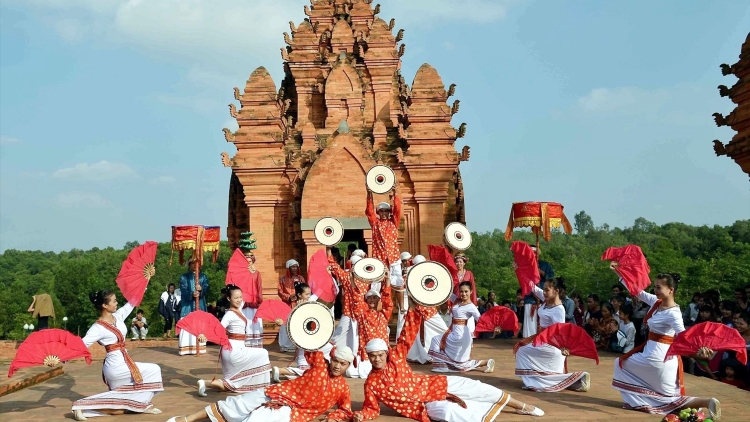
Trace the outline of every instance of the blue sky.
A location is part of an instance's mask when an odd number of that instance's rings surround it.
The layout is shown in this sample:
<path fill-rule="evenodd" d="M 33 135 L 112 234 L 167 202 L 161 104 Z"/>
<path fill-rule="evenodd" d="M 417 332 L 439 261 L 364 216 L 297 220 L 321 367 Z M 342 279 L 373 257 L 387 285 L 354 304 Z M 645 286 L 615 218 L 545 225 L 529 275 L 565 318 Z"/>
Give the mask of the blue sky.
<path fill-rule="evenodd" d="M 563 202 L 568 218 L 585 209 L 597 225 L 630 226 L 638 216 L 661 224 L 676 221 L 697 225 L 727 225 L 750 216 L 748 178 L 732 160 L 713 155 L 712 139 L 729 140 L 734 132 L 714 125 L 711 113 L 732 111 L 733 103 L 717 94 L 718 84 L 732 85 L 737 79 L 720 75 L 719 63 L 735 63 L 750 26 L 750 7 L 746 1 L 699 2 L 667 1 L 653 2 L 453 0 L 380 0 L 383 19 L 396 18 L 396 29 L 404 28 L 406 48 L 402 71 L 409 84 L 422 62 L 437 68 L 446 85 L 456 83 L 461 106 L 453 124 L 468 123 L 467 135 L 456 146 L 471 145 L 471 161 L 462 164 L 469 229 L 482 232 L 505 227 L 511 202 L 538 200 Z M 254 68 L 265 65 L 278 85 L 282 77 L 280 50 L 289 20 L 300 23 L 307 0 L 140 1 L 136 0 L 2 0 L 0 10 L 0 248 L 59 250 L 123 245 L 128 240 L 169 240 L 171 224 L 226 225 L 229 170 L 221 166 L 220 152 L 236 152 L 224 139 L 220 128 L 236 126 L 227 112 L 234 86 L 241 87 Z"/>

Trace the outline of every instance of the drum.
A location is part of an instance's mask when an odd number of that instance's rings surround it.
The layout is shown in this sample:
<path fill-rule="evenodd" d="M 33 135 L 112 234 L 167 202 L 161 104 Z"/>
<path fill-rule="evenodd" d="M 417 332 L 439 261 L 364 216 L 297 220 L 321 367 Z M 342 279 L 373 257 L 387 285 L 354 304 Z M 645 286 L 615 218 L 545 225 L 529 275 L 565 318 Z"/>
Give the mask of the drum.
<path fill-rule="evenodd" d="M 431 307 L 441 305 L 449 299 L 453 289 L 453 278 L 447 268 L 443 265 L 439 263 L 431 261 L 426 261 L 410 267 L 406 280 L 406 287 L 409 294 L 415 302 L 421 305 Z"/>
<path fill-rule="evenodd" d="M 457 222 L 454 222 L 447 225 L 444 232 L 445 241 L 452 249 L 460 251 L 466 250 L 471 246 L 472 240 L 471 234 L 467 228 L 462 224 Z"/>
<path fill-rule="evenodd" d="M 376 165 L 369 170 L 366 176 L 366 180 L 367 188 L 372 192 L 376 194 L 384 194 L 390 191 L 394 188 L 396 181 L 395 174 L 390 167 L 382 165 Z"/>
<path fill-rule="evenodd" d="M 387 273 L 387 269 L 384 263 L 378 259 L 374 258 L 363 258 L 355 263 L 352 270 L 356 281 L 361 284 L 369 284 L 381 282 L 386 278 Z"/>
<path fill-rule="evenodd" d="M 286 326 L 289 337 L 291 341 L 296 347 L 309 351 L 313 351 L 318 350 L 326 345 L 332 338 L 334 331 L 334 320 L 330 310 L 327 306 L 317 302 L 307 302 L 294 308 L 288 317 Z"/>
<path fill-rule="evenodd" d="M 344 233 L 344 228 L 340 221 L 332 217 L 324 217 L 317 222 L 314 229 L 314 233 L 317 241 L 325 246 L 332 246 L 338 243 L 342 240 Z"/>

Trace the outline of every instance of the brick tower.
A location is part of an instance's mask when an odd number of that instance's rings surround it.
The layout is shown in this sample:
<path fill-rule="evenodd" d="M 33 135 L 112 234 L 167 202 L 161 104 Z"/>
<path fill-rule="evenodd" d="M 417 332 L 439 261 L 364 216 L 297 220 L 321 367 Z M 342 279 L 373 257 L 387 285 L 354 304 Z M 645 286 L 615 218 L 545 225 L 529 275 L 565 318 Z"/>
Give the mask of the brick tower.
<path fill-rule="evenodd" d="M 356 241 L 365 249 L 371 242 L 370 227 L 364 214 L 366 203 L 365 173 L 375 164 L 386 164 L 395 171 L 404 204 L 404 217 L 401 224 L 401 250 L 426 254 L 428 244 L 441 244 L 445 224 L 455 221 L 464 222 L 463 192 L 458 163 L 469 160 L 468 146 L 458 153 L 455 148 L 456 139 L 465 136 L 465 123 L 457 129 L 451 126 L 451 117 L 459 111 L 459 100 L 446 104 L 455 91 L 455 84 L 446 89 L 437 71 L 428 64 L 421 65 L 410 88 L 400 73 L 401 59 L 405 52 L 402 29 L 393 34 L 395 20 L 385 21 L 379 17 L 380 7 L 371 5 L 371 0 L 311 0 L 312 7 L 304 6 L 305 19 L 298 25 L 290 22 L 291 33 L 282 34 L 287 47 L 281 49 L 285 76 L 278 91 L 268 71 L 261 66 L 251 73 L 243 91 L 234 88 L 234 97 L 241 105 L 229 104 L 230 113 L 240 127 L 235 133 L 223 128 L 225 139 L 236 146 L 237 154 L 230 159 L 227 153 L 222 154 L 222 164 L 232 169 L 229 192 L 229 221 L 227 230 L 230 247 L 236 247 L 240 232 L 251 230 L 257 239 L 256 265 L 263 275 L 265 294 L 272 297 L 287 259 L 296 258 L 304 268 L 310 256 L 322 247 L 314 237 L 313 228 L 319 217 L 337 217 L 345 226 L 345 241 Z"/>
<path fill-rule="evenodd" d="M 730 66 L 726 64 L 721 65 L 722 75 L 734 74 L 739 80 L 730 89 L 721 84 L 718 88 L 722 97 L 728 96 L 737 106 L 729 115 L 725 116 L 719 113 L 713 114 L 717 126 L 729 126 L 737 132 L 729 143 L 725 145 L 718 140 L 714 140 L 714 149 L 717 156 L 726 155 L 734 160 L 746 174 L 750 175 L 750 32 L 741 48 L 740 61 Z"/>

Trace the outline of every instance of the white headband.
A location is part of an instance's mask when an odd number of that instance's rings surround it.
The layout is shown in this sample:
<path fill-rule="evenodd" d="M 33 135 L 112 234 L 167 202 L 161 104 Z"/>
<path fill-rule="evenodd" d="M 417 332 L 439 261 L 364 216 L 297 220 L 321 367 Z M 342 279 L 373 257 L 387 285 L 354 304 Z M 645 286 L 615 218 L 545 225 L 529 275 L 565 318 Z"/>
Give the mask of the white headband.
<path fill-rule="evenodd" d="M 356 249 L 352 254 L 352 256 L 357 256 L 361 258 L 364 258 L 366 255 L 364 251 L 360 249 Z"/>
<path fill-rule="evenodd" d="M 381 296 L 379 292 L 375 290 L 369 290 L 365 295 L 366 298 L 372 296 L 376 296 L 380 298 Z"/>
<path fill-rule="evenodd" d="M 378 338 L 374 338 L 368 342 L 365 348 L 366 352 L 369 353 L 381 351 L 385 351 L 387 352 L 389 348 L 387 343 L 382 339 Z"/>
<path fill-rule="evenodd" d="M 378 204 L 376 209 L 377 211 L 384 210 L 390 210 L 391 207 L 389 203 L 385 202 L 382 202 Z"/>
<path fill-rule="evenodd" d="M 286 268 L 288 269 L 292 267 L 293 266 L 298 266 L 299 268 L 299 263 L 295 260 L 293 259 L 291 259 L 286 262 Z"/>
<path fill-rule="evenodd" d="M 412 258 L 412 255 L 408 252 L 402 252 L 400 256 L 401 260 L 407 260 Z"/>
<path fill-rule="evenodd" d="M 354 361 L 355 357 L 351 349 L 345 345 L 340 346 L 336 346 L 334 350 L 334 357 L 338 359 L 344 360 L 350 363 Z"/>
<path fill-rule="evenodd" d="M 426 259 L 424 256 L 420 255 L 416 255 L 412 260 L 413 265 L 415 265 L 426 261 Z"/>
<path fill-rule="evenodd" d="M 361 257 L 356 255 L 353 255 L 350 259 L 350 263 L 353 265 L 360 260 L 364 258 Z"/>

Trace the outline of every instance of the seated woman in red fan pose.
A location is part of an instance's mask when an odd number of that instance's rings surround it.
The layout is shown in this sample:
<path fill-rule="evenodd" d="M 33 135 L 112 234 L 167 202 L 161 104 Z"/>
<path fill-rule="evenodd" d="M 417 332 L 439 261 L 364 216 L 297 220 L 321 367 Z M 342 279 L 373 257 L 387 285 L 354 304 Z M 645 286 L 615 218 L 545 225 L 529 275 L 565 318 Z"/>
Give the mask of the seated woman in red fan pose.
<path fill-rule="evenodd" d="M 654 282 L 654 295 L 644 291 L 636 292 L 639 299 L 651 307 L 643 322 L 648 324 L 649 330 L 648 341 L 615 361 L 612 387 L 620 391 L 625 408 L 656 414 L 668 414 L 686 408 L 708 408 L 711 419 L 718 420 L 721 416 L 720 402 L 714 398 L 701 398 L 686 396 L 683 385 L 683 375 L 680 356 L 673 356 L 665 361 L 666 354 L 676 335 L 685 330 L 681 311 L 674 298 L 680 279 L 679 274 L 658 274 Z M 704 359 L 713 355 L 713 351 L 706 348 L 700 348 L 697 358 Z M 617 264 L 613 262 L 611 268 L 616 269 Z"/>
<path fill-rule="evenodd" d="M 244 303 L 242 291 L 238 286 L 230 284 L 227 288 L 229 296 L 230 308 L 225 314 L 221 322 L 222 326 L 226 328 L 229 341 L 232 346 L 231 350 L 222 347 L 220 354 L 220 359 L 224 378 L 207 382 L 202 379 L 198 380 L 198 395 L 206 396 L 206 386 L 210 387 L 219 391 L 248 392 L 263 388 L 270 385 L 270 374 L 271 368 L 268 351 L 264 349 L 245 346 L 246 332 L 250 323 L 241 311 Z M 207 341 L 205 337 L 201 334 L 198 339 L 203 342 Z M 276 320 L 278 325 L 281 320 Z"/>
<path fill-rule="evenodd" d="M 530 336 L 517 343 L 515 351 L 516 355 L 515 375 L 520 377 L 524 384 L 524 389 L 540 392 L 557 392 L 567 389 L 583 392 L 589 391 L 590 386 L 590 374 L 586 372 L 579 372 L 567 373 L 566 366 L 566 357 L 570 352 L 545 343 L 534 347 L 532 343 L 536 336 Z M 543 290 L 534 285 L 531 293 L 544 303 L 537 310 L 539 326 L 542 330 L 556 323 L 565 323 L 565 310 L 559 296 L 559 291 L 566 288 L 562 276 L 545 281 Z"/>
<path fill-rule="evenodd" d="M 163 389 L 161 370 L 157 364 L 134 362 L 128 354 L 125 345 L 127 330 L 125 320 L 135 307 L 129 303 L 117 310 L 118 303 L 113 290 L 101 290 L 90 294 L 90 299 L 101 316 L 88 331 L 83 339 L 84 344 L 89 347 L 96 342 L 104 346 L 107 353 L 103 365 L 102 374 L 109 391 L 84 398 L 74 402 L 72 408 L 75 420 L 81 421 L 91 417 L 123 414 L 127 411 L 137 413 L 160 414 L 160 410 L 154 407 L 150 400 Z"/>

